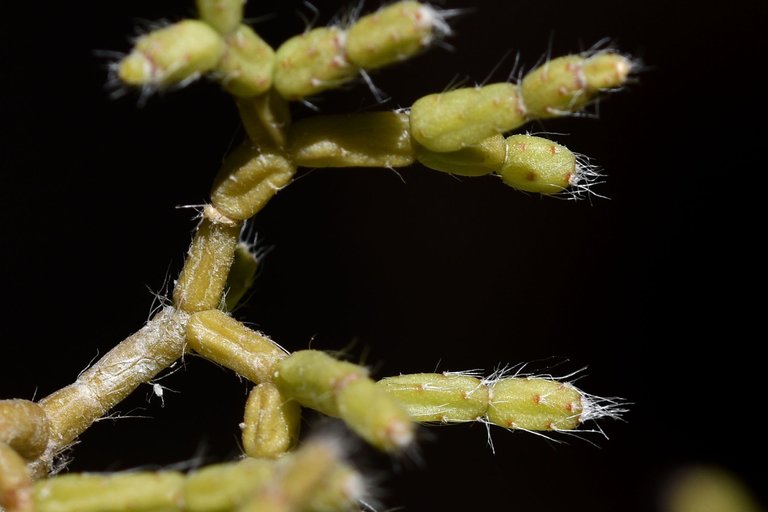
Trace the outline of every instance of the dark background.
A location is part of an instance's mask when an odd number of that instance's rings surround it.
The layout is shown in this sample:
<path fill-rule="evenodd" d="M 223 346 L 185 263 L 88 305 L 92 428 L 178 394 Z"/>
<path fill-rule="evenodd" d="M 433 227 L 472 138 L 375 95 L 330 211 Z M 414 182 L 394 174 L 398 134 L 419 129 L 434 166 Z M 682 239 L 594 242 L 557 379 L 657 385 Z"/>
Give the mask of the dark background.
<path fill-rule="evenodd" d="M 442 90 L 455 78 L 481 83 L 508 52 L 490 81 L 506 80 L 517 52 L 528 70 L 545 54 L 559 55 L 587 48 L 605 37 L 643 64 L 631 85 L 600 103 L 600 119 L 564 119 L 529 126 L 594 159 L 608 177 L 596 192 L 609 198 L 573 202 L 522 194 L 491 178 L 457 179 L 416 166 L 398 171 L 353 169 L 305 171 L 258 215 L 253 225 L 264 245 L 272 247 L 250 301 L 235 316 L 262 329 L 287 348 L 347 349 L 352 359 L 369 363 L 377 377 L 419 371 L 472 369 L 532 361 L 531 369 L 564 375 L 588 365 L 577 384 L 592 394 L 623 397 L 632 404 L 624 422 L 601 422 L 610 441 L 597 434 L 552 436 L 558 443 L 521 432 L 492 431 L 496 455 L 488 449 L 482 424 L 424 429 L 418 452 L 401 462 L 377 456 L 358 443 L 352 456 L 368 466 L 383 506 L 419 510 L 503 507 L 518 510 L 656 511 L 668 479 L 682 468 L 704 463 L 734 472 L 766 502 L 764 368 L 761 300 L 764 253 L 759 248 L 764 164 L 758 119 L 765 95 L 758 71 L 764 64 L 765 2 L 627 2 L 445 1 L 443 8 L 472 8 L 452 21 L 451 51 L 438 47 L 408 63 L 374 74 L 374 82 L 393 98 L 383 108 L 406 107 L 422 95 Z M 192 211 L 175 206 L 203 203 L 222 156 L 243 137 L 233 105 L 215 84 L 202 81 L 139 104 L 135 94 L 111 100 L 105 51 L 126 52 L 135 29 L 161 19 L 174 21 L 193 14 L 192 1 L 19 2 L 0 18 L 2 219 L 0 226 L 4 304 L 0 324 L 0 397 L 40 398 L 73 381 L 86 364 L 142 325 L 164 280 L 177 276 L 193 229 Z M 166 379 L 164 408 L 146 385 L 117 409 L 123 414 L 153 417 L 98 422 L 74 449 L 70 469 L 99 471 L 228 460 L 238 454 L 238 427 L 248 386 L 223 369 L 190 356 L 184 369 Z M 300 2 L 253 1 L 247 11 L 259 33 L 274 46 L 305 28 L 296 10 L 313 16 Z M 323 113 L 374 109 L 375 99 L 363 84 L 316 101 Z M 340 3 L 316 1 L 321 24 L 340 11 Z M 313 113 L 297 104 L 295 118 Z"/>

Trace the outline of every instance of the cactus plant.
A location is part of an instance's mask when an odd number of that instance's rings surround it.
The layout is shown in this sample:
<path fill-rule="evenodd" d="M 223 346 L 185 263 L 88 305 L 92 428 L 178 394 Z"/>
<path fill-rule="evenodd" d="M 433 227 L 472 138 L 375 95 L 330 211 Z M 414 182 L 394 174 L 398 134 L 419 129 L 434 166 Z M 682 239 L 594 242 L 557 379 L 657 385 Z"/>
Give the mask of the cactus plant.
<path fill-rule="evenodd" d="M 548 60 L 518 81 L 448 91 L 416 100 L 409 111 L 318 116 L 292 123 L 284 102 L 308 98 L 348 82 L 358 75 L 414 56 L 449 30 L 440 10 L 413 1 L 398 2 L 350 23 L 348 27 L 314 29 L 283 44 L 273 53 L 251 29 L 237 22 L 242 4 L 200 1 L 198 8 L 203 20 L 182 20 L 139 37 L 133 50 L 116 65 L 116 75 L 125 85 L 143 88 L 145 93 L 190 83 L 204 74 L 218 81 L 235 99 L 249 138 L 225 159 L 211 191 L 211 204 L 201 209 L 198 228 L 169 301 L 147 324 L 79 375 L 75 382 L 36 401 L 2 401 L 3 440 L 0 462 L 4 505 L 10 510 L 57 509 L 106 510 L 113 506 L 145 511 L 160 507 L 196 510 L 183 476 L 170 472 L 98 478 L 84 476 L 58 477 L 32 485 L 30 478 L 42 478 L 52 470 L 59 455 L 92 425 L 141 385 L 149 383 L 189 350 L 231 369 L 257 384 L 245 413 L 246 454 L 275 456 L 295 445 L 297 412 L 281 409 L 291 402 L 342 418 L 356 434 L 385 451 L 400 451 L 411 445 L 415 430 L 410 420 L 450 422 L 477 420 L 511 429 L 552 431 L 573 430 L 584 421 L 621 412 L 621 405 L 585 394 L 569 384 L 548 378 L 478 377 L 443 374 L 400 375 L 374 384 L 365 368 L 310 349 L 289 354 L 265 336 L 226 315 L 226 290 L 244 286 L 231 280 L 230 268 L 237 264 L 238 240 L 244 221 L 259 212 L 276 193 L 290 182 L 299 167 L 402 167 L 418 161 L 426 167 L 463 176 L 499 175 L 504 183 L 533 193 L 554 194 L 582 185 L 590 171 L 565 147 L 528 133 L 499 137 L 530 120 L 570 114 L 584 107 L 599 90 L 622 87 L 631 68 L 631 60 L 610 50 Z M 298 510 L 328 506 L 328 496 L 312 497 L 329 488 L 334 475 L 353 475 L 324 444 L 308 444 L 269 469 L 267 480 L 225 507 L 235 510 Z M 97 488 L 119 497 L 116 502 L 98 497 Z M 276 423 L 278 443 L 265 427 Z M 94 496 L 92 505 L 76 501 L 84 496 Z M 345 497 L 353 502 L 359 497 L 356 490 Z M 339 510 L 355 505 L 349 502 L 338 504 Z M 456 393 L 457 403 L 444 402 Z"/>

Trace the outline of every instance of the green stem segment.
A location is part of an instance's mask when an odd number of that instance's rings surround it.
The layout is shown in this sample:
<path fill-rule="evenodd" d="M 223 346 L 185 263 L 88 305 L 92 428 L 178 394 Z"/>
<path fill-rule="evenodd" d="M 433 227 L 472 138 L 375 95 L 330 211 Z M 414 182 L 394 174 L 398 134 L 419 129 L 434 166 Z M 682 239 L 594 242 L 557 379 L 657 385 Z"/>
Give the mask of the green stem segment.
<path fill-rule="evenodd" d="M 282 455 L 295 446 L 298 440 L 301 418 L 301 411 L 298 403 L 284 396 L 276 386 L 269 382 L 263 382 L 254 387 L 250 393 L 246 403 L 242 431 L 243 448 L 246 454 L 251 457 L 264 457 L 273 458 Z"/>
<path fill-rule="evenodd" d="M 33 460 L 42 454 L 48 443 L 50 432 L 49 422 L 44 410 L 39 404 L 27 400 L 13 399 L 11 400 L 0 400 L 0 443 L 4 443 L 14 450 L 21 456 L 28 460 Z"/>
<path fill-rule="evenodd" d="M 292 398 L 301 404 L 332 416 L 340 417 L 356 432 L 373 445 L 387 451 L 399 450 L 408 446 L 413 439 L 413 425 L 407 413 L 395 399 L 378 386 L 367 376 L 368 372 L 364 367 L 335 359 L 319 351 L 305 350 L 293 353 L 275 366 L 274 382 L 285 396 Z"/>
<path fill-rule="evenodd" d="M 14 450 L 6 444 L 0 441 L 0 509 L 9 512 L 35 512 L 32 500 L 32 481 L 25 460 Z"/>
<path fill-rule="evenodd" d="M 390 377 L 380 380 L 377 384 L 398 399 L 415 421 L 449 423 L 473 421 L 485 421 L 505 428 L 542 431 L 551 430 L 574 430 L 581 424 L 581 414 L 587 404 L 587 398 L 576 388 L 569 384 L 541 378 L 507 378 L 483 380 L 468 375 L 423 373 Z"/>
<path fill-rule="evenodd" d="M 362 493 L 361 479 L 357 473 L 341 460 L 335 447 L 329 441 L 316 440 L 308 442 L 296 451 L 277 460 L 247 458 L 238 462 L 211 465 L 186 475 L 174 471 L 117 473 L 113 474 L 68 474 L 38 482 L 31 488 L 35 512 L 210 512 L 265 510 L 330 512 L 351 510 Z M 33 512 L 29 509 L 9 510 L 9 512 Z"/>
<path fill-rule="evenodd" d="M 186 327 L 186 336 L 189 346 L 205 358 L 229 368 L 256 384 L 271 380 L 276 363 L 287 356 L 286 352 L 264 335 L 247 327 L 219 310 L 208 310 L 192 315 Z"/>
<path fill-rule="evenodd" d="M 224 215 L 212 206 L 207 205 L 204 209 L 202 218 L 190 247 L 182 270 L 173 293 L 174 304 L 178 309 L 190 313 L 215 309 L 220 305 L 226 285 L 227 278 L 239 237 L 241 223 Z"/>

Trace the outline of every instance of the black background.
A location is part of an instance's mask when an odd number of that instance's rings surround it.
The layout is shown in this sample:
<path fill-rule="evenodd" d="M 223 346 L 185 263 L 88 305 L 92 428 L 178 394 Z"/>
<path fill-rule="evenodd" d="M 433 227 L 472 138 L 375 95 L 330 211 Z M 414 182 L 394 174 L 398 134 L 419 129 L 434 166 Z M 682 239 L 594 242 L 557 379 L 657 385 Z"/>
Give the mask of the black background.
<path fill-rule="evenodd" d="M 607 435 L 553 436 L 561 444 L 521 432 L 492 431 L 496 455 L 488 449 L 482 424 L 424 429 L 418 453 L 395 462 L 354 443 L 353 457 L 368 467 L 383 506 L 419 510 L 501 507 L 519 510 L 657 511 L 667 480 L 682 468 L 704 463 L 733 471 L 765 499 L 765 454 L 761 287 L 764 271 L 760 211 L 765 166 L 758 122 L 764 98 L 758 70 L 765 66 L 760 32 L 767 17 L 764 2 L 635 2 L 447 1 L 440 7 L 472 9 L 451 21 L 453 51 L 438 47 L 409 62 L 374 74 L 374 82 L 393 98 L 383 108 L 406 107 L 422 95 L 442 90 L 455 78 L 481 83 L 506 54 L 490 81 L 506 80 L 517 52 L 528 70 L 545 54 L 559 55 L 587 48 L 605 37 L 643 63 L 632 85 L 600 103 L 600 119 L 564 119 L 528 126 L 594 159 L 608 176 L 597 192 L 610 198 L 573 202 L 521 194 L 492 178 L 458 179 L 417 166 L 397 171 L 352 169 L 305 171 L 258 215 L 253 226 L 270 252 L 251 299 L 235 316 L 262 329 L 287 348 L 347 349 L 351 359 L 369 363 L 376 376 L 422 371 L 467 369 L 530 362 L 530 369 L 564 375 L 588 365 L 577 384 L 592 394 L 623 397 L 632 403 L 625 422 L 602 422 Z M 0 324 L 0 397 L 41 397 L 73 381 L 89 361 L 141 326 L 166 278 L 177 276 L 193 229 L 192 211 L 175 206 L 202 204 L 222 156 L 242 137 L 235 109 L 214 83 L 203 82 L 152 97 L 142 107 L 135 94 L 111 100 L 105 51 L 126 52 L 136 28 L 161 19 L 174 21 L 193 14 L 191 1 L 19 2 L 0 18 L 2 219 L 0 225 L 4 303 Z M 248 386 L 223 369 L 190 356 L 183 370 L 164 380 L 164 408 L 146 385 L 117 409 L 123 414 L 153 417 L 99 422 L 80 439 L 70 469 L 98 471 L 227 460 L 239 453 L 237 433 Z M 302 2 L 252 2 L 247 11 L 259 33 L 274 46 L 304 29 Z M 361 84 L 316 100 L 323 113 L 375 109 L 373 95 Z M 317 1 L 321 24 L 340 11 L 340 3 Z M 297 104 L 296 118 L 313 113 Z"/>

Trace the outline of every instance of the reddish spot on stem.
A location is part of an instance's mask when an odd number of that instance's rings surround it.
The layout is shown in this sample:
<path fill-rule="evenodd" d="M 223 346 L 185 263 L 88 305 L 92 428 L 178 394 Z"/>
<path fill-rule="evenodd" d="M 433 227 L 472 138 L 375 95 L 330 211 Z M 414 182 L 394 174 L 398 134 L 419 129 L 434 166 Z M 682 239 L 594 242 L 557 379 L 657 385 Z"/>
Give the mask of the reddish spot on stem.
<path fill-rule="evenodd" d="M 410 424 L 395 420 L 391 422 L 389 426 L 386 427 L 385 432 L 385 436 L 394 446 L 402 448 L 410 444 L 413 439 L 413 435 Z"/>
<path fill-rule="evenodd" d="M 333 383 L 333 388 L 335 392 L 338 392 L 345 388 L 349 384 L 357 380 L 362 376 L 356 373 L 351 373 L 339 379 Z"/>
<path fill-rule="evenodd" d="M 150 53 L 141 52 L 146 59 L 149 64 L 150 72 L 150 81 L 155 81 L 156 77 L 158 73 L 158 67 L 154 59 Z"/>

